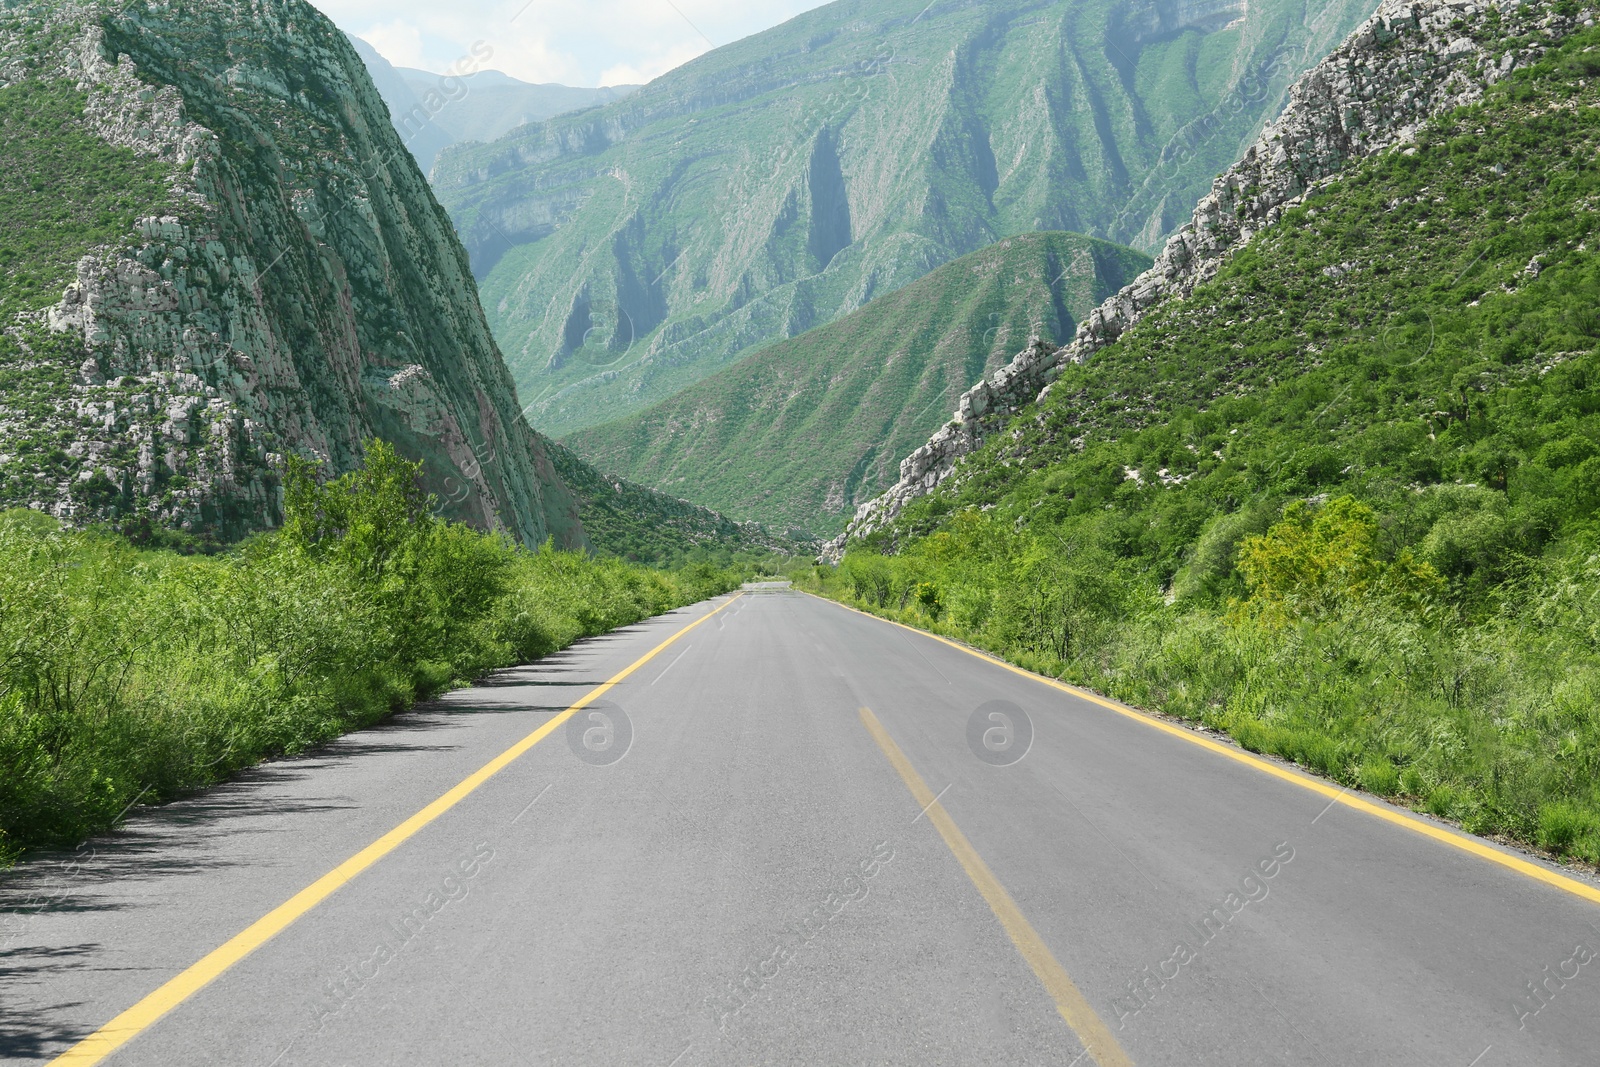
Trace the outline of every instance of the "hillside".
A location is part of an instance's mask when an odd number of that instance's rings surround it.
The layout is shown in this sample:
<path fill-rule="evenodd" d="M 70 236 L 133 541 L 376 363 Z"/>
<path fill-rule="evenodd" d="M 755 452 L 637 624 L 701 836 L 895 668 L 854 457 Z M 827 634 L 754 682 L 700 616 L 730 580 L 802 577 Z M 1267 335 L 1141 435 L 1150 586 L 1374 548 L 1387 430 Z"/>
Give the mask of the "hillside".
<path fill-rule="evenodd" d="M 250 10 L 210 0 L 177 8 L 98 4 L 22 4 L 0 13 L 5 86 L 0 92 L 7 267 L 0 316 L 8 325 L 0 342 L 0 504 L 32 506 L 74 519 L 176 527 L 197 537 L 229 540 L 279 521 L 283 456 L 293 452 L 325 463 L 334 474 L 355 468 L 368 436 L 382 436 L 424 463 L 424 480 L 451 516 L 533 542 L 585 543 L 573 501 L 553 472 L 542 439 L 528 430 L 447 218 L 402 148 L 357 56 L 333 25 L 303 3 L 270 0 Z"/>
<path fill-rule="evenodd" d="M 1042 233 L 1010 238 L 951 263 L 843 318 L 761 350 L 644 412 L 575 434 L 564 442 L 602 468 L 768 526 L 828 536 L 838 532 L 859 503 L 877 494 L 896 477 L 898 459 L 949 417 L 961 392 L 998 367 L 1034 334 L 1049 342 L 1073 337 L 1079 320 L 1151 263 L 1141 253 L 1074 234 Z"/>
<path fill-rule="evenodd" d="M 434 170 L 435 187 L 468 248 L 490 320 L 537 425 L 560 436 L 651 406 L 759 346 L 828 323 L 964 254 L 1024 232 L 1066 229 L 1152 250 L 1281 106 L 1287 86 L 1367 15 L 1369 0 L 1206 0 L 1011 0 L 1002 4 L 928 4 L 914 0 L 840 0 L 688 63 L 620 102 L 519 129 L 491 144 L 447 149 Z"/>
<path fill-rule="evenodd" d="M 815 550 L 813 543 L 799 544 L 756 523 L 734 521 L 711 509 L 601 472 L 561 444 L 552 442 L 549 447 L 556 471 L 575 498 L 586 533 L 599 551 L 625 560 L 661 567 L 708 559 L 727 564 L 736 557 L 776 553 L 785 557 Z"/>
<path fill-rule="evenodd" d="M 638 89 L 638 85 L 585 88 L 549 83 L 527 83 L 485 66 L 493 61 L 493 45 L 479 41 L 453 72 L 442 74 L 392 65 L 365 41 L 352 36 L 350 41 L 365 64 L 397 130 L 425 174 L 431 170 L 439 153 L 447 146 L 462 141 L 490 141 L 527 122 L 535 122 L 620 99 Z"/>
<path fill-rule="evenodd" d="M 850 536 L 866 535 L 894 518 L 904 506 L 954 474 L 961 459 L 979 448 L 1020 409 L 1036 400 L 1066 367 L 1092 359 L 1151 311 L 1187 297 L 1318 184 L 1366 157 L 1409 145 L 1428 119 L 1475 100 L 1517 64 L 1501 54 L 1499 15 L 1475 35 L 1464 35 L 1465 15 L 1483 14 L 1474 4 L 1457 2 L 1415 4 L 1386 0 L 1379 11 L 1293 87 L 1289 104 L 1246 152 L 1215 181 L 1186 224 L 1170 238 L 1150 269 L 1091 313 L 1068 346 L 1031 348 L 964 394 L 956 417 L 901 462 L 899 480 L 879 497 L 862 506 L 847 528 Z M 1530 7 L 1512 17 L 1518 26 L 1544 8 Z M 843 550 L 843 537 L 827 547 L 829 557 Z"/>
<path fill-rule="evenodd" d="M 1600 177 L 1590 164 L 1600 146 L 1600 32 L 1578 4 L 1531 4 L 1464 24 L 1459 5 L 1391 6 L 1358 49 L 1383 48 L 1384 66 L 1365 65 L 1375 96 L 1425 98 L 1437 66 L 1406 67 L 1408 51 L 1436 34 L 1453 39 L 1455 94 L 1476 101 L 1425 117 L 1391 150 L 1353 161 L 1289 204 L 1180 299 L 1163 300 L 1084 363 L 1066 362 L 1044 400 L 1029 406 L 844 557 L 853 587 L 882 606 L 920 606 L 921 619 L 1047 670 L 1230 732 L 1246 746 L 1296 759 L 1347 784 L 1398 797 L 1483 833 L 1506 833 L 1560 852 L 1600 861 L 1600 726 L 1591 697 L 1600 681 L 1600 548 L 1594 519 L 1600 504 L 1600 261 L 1596 230 Z"/>

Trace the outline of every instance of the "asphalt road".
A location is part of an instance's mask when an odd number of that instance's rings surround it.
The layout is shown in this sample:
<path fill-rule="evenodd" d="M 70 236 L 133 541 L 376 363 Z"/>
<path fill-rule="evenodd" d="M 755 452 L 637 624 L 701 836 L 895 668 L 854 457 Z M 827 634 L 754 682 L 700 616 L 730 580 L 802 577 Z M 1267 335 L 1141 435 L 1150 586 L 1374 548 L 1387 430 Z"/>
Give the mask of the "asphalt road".
<path fill-rule="evenodd" d="M 1215 1065 L 1289 1064 L 1590 1065 L 1600 1056 L 1600 893 L 1490 846 L 1358 798 L 1070 694 L 935 640 L 794 592 L 766 589 L 689 608 L 590 642 L 296 759 L 274 762 L 193 800 L 135 813 L 124 828 L 68 856 L 42 856 L 3 877 L 0 903 L 0 1058 L 49 1063 L 120 1016 L 117 1032 L 81 1046 L 78 1061 L 124 1065 L 583 1064 L 689 1067 L 696 1064 Z M 449 791 L 654 649 L 657 654 L 472 789 Z"/>

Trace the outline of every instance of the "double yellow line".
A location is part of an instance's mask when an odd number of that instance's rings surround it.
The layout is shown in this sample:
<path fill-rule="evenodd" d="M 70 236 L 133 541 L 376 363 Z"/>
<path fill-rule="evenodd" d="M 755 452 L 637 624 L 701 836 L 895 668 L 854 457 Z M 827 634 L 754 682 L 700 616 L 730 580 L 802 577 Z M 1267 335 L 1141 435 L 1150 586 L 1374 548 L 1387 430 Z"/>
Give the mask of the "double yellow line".
<path fill-rule="evenodd" d="M 428 805 L 342 863 L 55 1059 L 51 1064 L 81 1067 L 97 1064 L 126 1044 L 386 855 L 444 814 L 586 707 L 592 704 L 679 639 L 744 595 L 740 592 L 718 607 L 681 628 L 636 661 L 509 748 Z"/>

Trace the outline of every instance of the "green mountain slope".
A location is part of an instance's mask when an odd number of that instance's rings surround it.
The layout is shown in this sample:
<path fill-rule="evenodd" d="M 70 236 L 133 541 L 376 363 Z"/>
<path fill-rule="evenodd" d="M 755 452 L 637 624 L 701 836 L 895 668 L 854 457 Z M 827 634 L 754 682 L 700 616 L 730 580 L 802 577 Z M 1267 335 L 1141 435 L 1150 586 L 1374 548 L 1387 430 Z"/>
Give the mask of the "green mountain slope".
<path fill-rule="evenodd" d="M 1371 0 L 1133 0 L 1016 0 L 995 4 L 928 4 L 923 0 L 840 0 L 687 64 L 618 103 L 519 129 L 492 144 L 448 149 L 434 169 L 435 185 L 471 254 L 490 319 L 537 425 L 561 435 L 642 409 L 699 380 L 751 348 L 832 321 L 968 252 L 1024 232 L 1067 229 L 1150 250 L 1281 106 L 1286 87 L 1366 15 Z"/>
<path fill-rule="evenodd" d="M 1513 70 L 1477 103 L 1426 123 L 1410 144 L 1351 166 L 1286 212 L 1184 300 L 1163 303 L 1087 363 L 1067 367 L 1048 394 L 958 466 L 955 475 L 845 556 L 849 589 L 1047 670 L 1231 731 L 1244 745 L 1294 758 L 1347 784 L 1398 797 L 1468 825 L 1600 861 L 1600 644 L 1600 171 L 1600 30 L 1574 28 L 1593 8 L 1535 4 L 1450 31 L 1485 43 L 1493 71 Z M 1547 59 L 1528 67 L 1552 39 L 1572 31 Z M 1418 4 L 1448 22 L 1449 9 Z"/>
<path fill-rule="evenodd" d="M 857 506 L 894 480 L 900 458 L 951 414 L 961 392 L 1007 360 L 1033 334 L 1055 341 L 1071 339 L 1079 319 L 1151 264 L 1142 253 L 1070 233 L 1022 235 L 967 255 L 844 318 L 765 348 L 640 414 L 577 433 L 564 442 L 601 467 L 738 516 L 827 537 L 838 531 Z"/>
<path fill-rule="evenodd" d="M 601 472 L 568 449 L 552 441 L 549 448 L 555 469 L 576 499 L 583 527 L 598 551 L 632 561 L 656 565 L 674 565 L 693 560 L 728 561 L 739 555 L 775 553 L 791 557 L 810 547 L 771 532 L 757 523 L 734 521 L 713 510 Z"/>

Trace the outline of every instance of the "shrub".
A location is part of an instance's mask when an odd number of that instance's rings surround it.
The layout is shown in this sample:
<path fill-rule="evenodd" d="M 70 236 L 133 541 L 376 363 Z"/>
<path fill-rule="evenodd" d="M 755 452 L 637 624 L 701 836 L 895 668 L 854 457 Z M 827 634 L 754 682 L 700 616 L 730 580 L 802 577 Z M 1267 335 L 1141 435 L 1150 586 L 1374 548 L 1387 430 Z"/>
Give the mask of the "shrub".
<path fill-rule="evenodd" d="M 1579 845 L 1600 835 L 1600 818 L 1593 812 L 1566 801 L 1558 801 L 1542 805 L 1539 810 L 1537 838 L 1540 845 L 1557 853 L 1568 853 L 1577 851 Z"/>
<path fill-rule="evenodd" d="M 1239 568 L 1250 588 L 1250 599 L 1239 606 L 1243 613 L 1277 624 L 1294 618 L 1333 615 L 1376 596 L 1415 610 L 1424 608 L 1441 589 L 1441 582 L 1430 565 L 1403 551 L 1393 562 L 1384 563 L 1379 550 L 1379 528 L 1373 508 L 1343 495 L 1318 508 L 1297 501 L 1285 509 L 1283 520 L 1270 528 L 1266 534 L 1245 539 L 1239 547 Z"/>
<path fill-rule="evenodd" d="M 267 756 L 303 750 L 491 669 L 533 659 L 570 643 L 733 588 L 736 577 L 703 564 L 676 575 L 545 546 L 532 553 L 493 536 L 435 518 L 417 484 L 417 467 L 375 441 L 361 470 L 321 485 L 307 466 L 294 466 L 286 487 L 286 527 L 214 558 L 140 549 L 107 533 L 68 530 L 34 511 L 0 513 L 0 864 L 32 845 L 72 843 L 110 824 L 133 802 L 158 800 L 200 788 Z"/>

